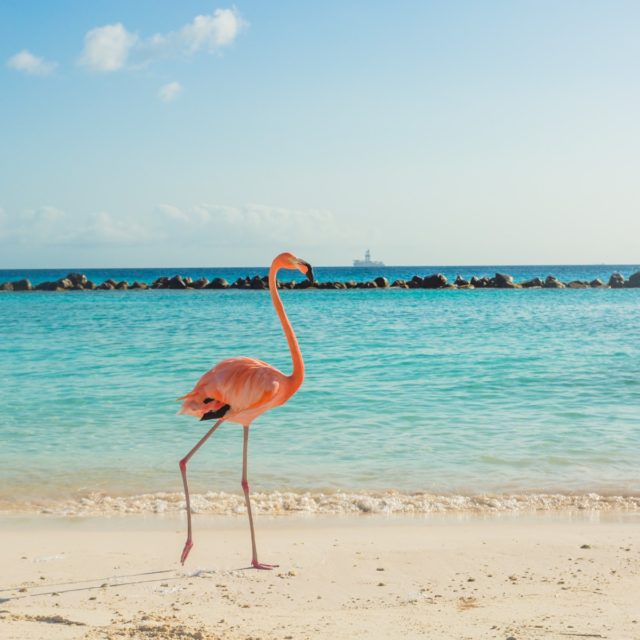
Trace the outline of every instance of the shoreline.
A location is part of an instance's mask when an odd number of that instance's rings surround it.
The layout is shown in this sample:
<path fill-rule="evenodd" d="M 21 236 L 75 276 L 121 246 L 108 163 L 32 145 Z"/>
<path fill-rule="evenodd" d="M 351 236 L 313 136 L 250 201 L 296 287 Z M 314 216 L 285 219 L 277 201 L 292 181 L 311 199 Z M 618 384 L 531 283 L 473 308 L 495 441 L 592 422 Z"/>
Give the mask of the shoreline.
<path fill-rule="evenodd" d="M 606 495 L 591 492 L 579 493 L 487 493 L 475 495 L 435 494 L 423 492 L 371 491 L 346 492 L 342 491 L 277 491 L 263 492 L 257 491 L 251 494 L 252 505 L 258 515 L 272 516 L 319 515 L 323 516 L 342 515 L 368 516 L 373 515 L 403 515 L 460 514 L 471 513 L 482 514 L 554 512 L 563 513 L 614 511 L 640 513 L 640 494 Z M 52 498 L 15 501 L 0 498 L 0 515 L 21 515 L 71 517 L 105 517 L 134 514 L 143 515 L 165 515 L 184 514 L 185 505 L 183 492 L 161 492 L 122 496 L 113 496 L 99 491 L 71 498 Z M 212 491 L 192 494 L 192 514 L 231 516 L 246 514 L 243 494 Z"/>

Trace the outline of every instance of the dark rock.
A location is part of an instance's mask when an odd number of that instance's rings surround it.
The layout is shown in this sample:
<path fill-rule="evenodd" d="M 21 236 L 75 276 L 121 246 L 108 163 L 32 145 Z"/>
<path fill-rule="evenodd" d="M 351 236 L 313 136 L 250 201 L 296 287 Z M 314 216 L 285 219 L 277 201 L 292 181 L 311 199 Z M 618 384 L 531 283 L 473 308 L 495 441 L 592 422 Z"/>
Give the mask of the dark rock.
<path fill-rule="evenodd" d="M 382 276 L 379 276 L 374 279 L 375 285 L 379 288 L 388 288 L 389 286 L 389 282 L 387 278 Z"/>
<path fill-rule="evenodd" d="M 409 288 L 422 288 L 423 284 L 423 280 L 420 276 L 414 275 L 408 283 L 407 283 Z"/>
<path fill-rule="evenodd" d="M 589 288 L 590 286 L 588 281 L 579 280 L 575 280 L 567 283 L 566 286 L 567 288 L 576 289 L 582 289 Z"/>
<path fill-rule="evenodd" d="M 163 289 L 168 287 L 169 278 L 165 276 L 162 276 L 158 278 L 152 283 L 151 288 L 155 289 L 160 288 L 158 289 Z"/>
<path fill-rule="evenodd" d="M 249 287 L 247 286 L 249 286 L 244 278 L 238 278 L 231 286 L 231 288 L 238 289 L 244 289 Z"/>
<path fill-rule="evenodd" d="M 5 291 L 13 291 L 13 284 L 10 282 L 5 282 L 0 284 L 0 290 Z"/>
<path fill-rule="evenodd" d="M 117 283 L 115 288 L 119 290 L 125 290 L 129 289 L 129 286 L 127 281 L 121 281 Z"/>
<path fill-rule="evenodd" d="M 408 288 L 408 285 L 406 281 L 401 279 L 396 279 L 391 285 L 392 287 L 403 288 Z"/>
<path fill-rule="evenodd" d="M 36 291 L 37 290 L 48 291 L 56 291 L 58 288 L 58 283 L 54 282 L 45 281 L 35 286 Z"/>
<path fill-rule="evenodd" d="M 521 283 L 521 287 L 525 288 L 542 287 L 544 286 L 544 282 L 538 277 L 536 277 L 532 279 Z"/>
<path fill-rule="evenodd" d="M 310 280 L 303 280 L 301 281 L 296 283 L 295 288 L 296 289 L 303 289 L 312 288 L 317 285 L 317 283 L 309 281 Z"/>
<path fill-rule="evenodd" d="M 470 283 L 459 275 L 457 275 L 456 280 L 455 278 L 454 284 L 459 287 L 469 285 Z"/>
<path fill-rule="evenodd" d="M 84 288 L 88 280 L 85 274 L 74 272 L 70 272 L 65 278 L 70 281 L 75 288 L 79 285 Z"/>
<path fill-rule="evenodd" d="M 596 278 L 590 282 L 590 286 L 593 288 L 601 288 L 606 286 L 603 281 L 598 278 Z"/>
<path fill-rule="evenodd" d="M 229 284 L 224 278 L 216 277 L 205 287 L 211 289 L 224 289 L 229 288 Z"/>
<path fill-rule="evenodd" d="M 640 288 L 640 272 L 635 272 L 635 273 L 631 275 L 627 281 L 626 280 L 625 286 L 629 288 Z"/>
<path fill-rule="evenodd" d="M 11 283 L 14 291 L 30 291 L 34 289 L 31 283 L 28 279 L 22 279 Z"/>
<path fill-rule="evenodd" d="M 348 281 L 347 281 L 344 283 L 346 288 L 349 289 L 353 289 L 357 288 L 357 282 L 352 280 Z"/>
<path fill-rule="evenodd" d="M 249 285 L 251 289 L 260 290 L 268 289 L 268 283 L 263 280 L 260 276 L 256 275 L 251 280 Z"/>
<path fill-rule="evenodd" d="M 183 279 L 181 275 L 176 274 L 168 280 L 167 284 L 167 288 L 177 290 L 182 290 L 187 288 L 187 284 Z"/>
<path fill-rule="evenodd" d="M 499 273 L 496 273 L 494 277 L 490 281 L 490 286 L 497 288 L 517 288 L 513 281 L 513 277 L 511 275 Z"/>
<path fill-rule="evenodd" d="M 197 289 L 201 289 L 206 288 L 209 283 L 208 279 L 206 277 L 202 277 L 192 282 L 192 288 Z"/>
<path fill-rule="evenodd" d="M 74 286 L 70 279 L 64 278 L 62 278 L 57 281 L 56 280 L 57 289 L 58 289 L 66 290 L 73 289 Z"/>
<path fill-rule="evenodd" d="M 424 277 L 422 281 L 422 288 L 429 289 L 436 289 L 445 287 L 447 284 L 447 279 L 442 273 L 439 273 Z"/>
<path fill-rule="evenodd" d="M 565 288 L 565 284 L 559 281 L 556 277 L 552 275 L 548 275 L 544 283 L 543 288 Z"/>
<path fill-rule="evenodd" d="M 98 286 L 97 289 L 102 290 L 115 290 L 115 286 L 112 282 L 112 281 L 107 280 Z"/>
<path fill-rule="evenodd" d="M 94 290 L 97 288 L 96 287 L 95 283 L 89 280 L 87 280 L 84 286 L 84 289 L 87 290 Z"/>
<path fill-rule="evenodd" d="M 130 286 L 129 288 L 132 289 L 147 289 L 148 287 L 147 283 L 142 283 L 138 281 L 134 281 Z"/>
<path fill-rule="evenodd" d="M 608 283 L 609 287 L 614 288 L 621 288 L 625 286 L 625 279 L 621 274 L 616 272 L 611 275 Z"/>
<path fill-rule="evenodd" d="M 188 286 L 186 287 L 191 287 L 193 283 L 193 281 L 191 277 L 189 276 L 187 276 L 183 278 L 184 283 Z"/>
<path fill-rule="evenodd" d="M 368 289 L 377 288 L 377 286 L 375 282 L 371 281 L 363 281 L 365 282 L 360 282 L 357 284 L 357 288 L 362 289 Z"/>
<path fill-rule="evenodd" d="M 490 282 L 488 278 L 484 277 L 479 278 L 475 276 L 472 276 L 470 283 L 474 288 L 486 288 L 488 287 Z"/>
<path fill-rule="evenodd" d="M 295 288 L 295 281 L 289 281 L 285 282 L 277 281 L 277 287 L 280 289 L 287 289 L 287 290 Z"/>
<path fill-rule="evenodd" d="M 469 284 L 456 285 L 456 288 L 461 289 L 474 289 L 475 287 L 469 283 Z"/>
<path fill-rule="evenodd" d="M 112 286 L 111 287 L 115 289 L 116 288 L 118 283 L 114 280 L 110 278 L 104 282 Z"/>

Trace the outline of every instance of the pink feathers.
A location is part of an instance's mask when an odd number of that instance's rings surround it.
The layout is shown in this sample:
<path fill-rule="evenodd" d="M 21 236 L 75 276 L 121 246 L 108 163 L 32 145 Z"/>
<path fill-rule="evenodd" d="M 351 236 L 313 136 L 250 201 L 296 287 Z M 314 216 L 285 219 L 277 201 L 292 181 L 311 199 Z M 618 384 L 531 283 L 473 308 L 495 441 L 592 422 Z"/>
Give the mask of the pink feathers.
<path fill-rule="evenodd" d="M 202 376 L 191 392 L 179 399 L 184 401 L 179 413 L 191 415 L 202 419 L 208 412 L 216 412 L 228 404 L 230 408 L 225 414 L 225 420 L 239 423 L 244 425 L 249 424 L 258 416 L 269 409 L 284 403 L 292 393 L 287 393 L 288 385 L 287 376 L 270 365 L 259 360 L 245 357 L 237 357 L 222 361 Z"/>

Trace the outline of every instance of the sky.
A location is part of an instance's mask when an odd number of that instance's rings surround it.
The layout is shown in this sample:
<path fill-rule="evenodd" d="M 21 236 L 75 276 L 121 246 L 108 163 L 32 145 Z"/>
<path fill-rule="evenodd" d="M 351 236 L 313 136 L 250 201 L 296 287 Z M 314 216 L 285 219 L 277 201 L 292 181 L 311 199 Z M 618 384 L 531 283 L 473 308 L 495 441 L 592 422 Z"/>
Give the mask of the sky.
<path fill-rule="evenodd" d="M 261 266 L 286 249 L 317 265 L 348 265 L 368 249 L 387 264 L 430 265 L 639 263 L 640 255 L 640 2 L 611 0 L 437 1 L 265 1 L 137 0 L 2 0 L 0 7 L 0 268 L 194 266 Z"/>

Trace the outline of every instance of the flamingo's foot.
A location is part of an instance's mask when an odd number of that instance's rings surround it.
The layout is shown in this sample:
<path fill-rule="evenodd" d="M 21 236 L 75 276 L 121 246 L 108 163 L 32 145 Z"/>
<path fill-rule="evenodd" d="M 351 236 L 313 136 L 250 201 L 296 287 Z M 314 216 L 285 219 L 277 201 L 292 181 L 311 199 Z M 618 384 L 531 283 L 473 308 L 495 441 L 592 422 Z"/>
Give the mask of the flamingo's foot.
<path fill-rule="evenodd" d="M 256 560 L 252 560 L 251 565 L 254 568 L 260 570 L 271 570 L 274 568 L 276 568 L 280 566 L 276 564 L 271 564 L 261 563 Z"/>
<path fill-rule="evenodd" d="M 183 566 L 185 562 L 189 554 L 189 553 L 193 546 L 193 543 L 191 539 L 188 539 L 185 544 L 184 548 L 181 555 L 180 561 Z"/>

